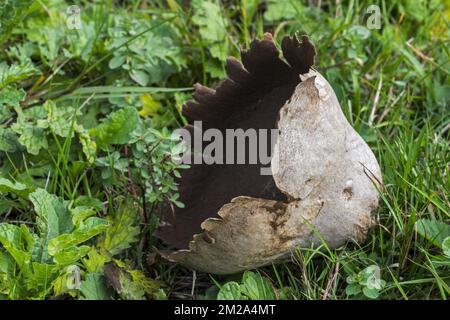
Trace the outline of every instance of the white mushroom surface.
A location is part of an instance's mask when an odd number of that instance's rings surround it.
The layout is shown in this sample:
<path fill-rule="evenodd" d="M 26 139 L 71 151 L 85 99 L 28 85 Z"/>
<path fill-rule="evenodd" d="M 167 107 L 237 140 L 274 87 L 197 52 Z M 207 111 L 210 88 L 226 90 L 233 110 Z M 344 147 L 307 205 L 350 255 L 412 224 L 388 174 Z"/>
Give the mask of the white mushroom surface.
<path fill-rule="evenodd" d="M 369 147 L 345 118 L 333 89 L 323 76 L 313 69 L 310 57 L 312 46 L 305 36 L 301 44 L 294 38 L 283 41 L 282 47 L 289 71 L 297 76 L 297 83 L 290 74 L 290 85 L 282 92 L 279 83 L 266 85 L 272 90 L 265 90 L 254 105 L 258 106 L 266 100 L 268 106 L 277 105 L 271 95 L 281 91 L 286 99 L 271 114 L 274 128 L 278 128 L 279 132 L 271 162 L 272 177 L 264 179 L 253 173 L 254 185 L 265 184 L 259 191 L 242 187 L 239 178 L 246 173 L 234 165 L 223 174 L 218 164 L 211 170 L 203 165 L 188 173 L 188 185 L 181 183 L 181 197 L 196 203 L 188 204 L 184 217 L 183 211 L 167 214 L 168 226 L 162 229 L 161 238 L 171 244 L 171 238 L 176 239 L 177 233 L 187 221 L 194 221 L 193 215 L 212 204 L 207 217 L 202 220 L 186 247 L 180 248 L 182 241 L 174 240 L 173 244 L 180 249 L 166 255 L 167 259 L 197 270 L 217 274 L 229 274 L 270 264 L 289 259 L 295 248 L 317 246 L 324 240 L 329 247 L 337 247 L 350 240 L 363 241 L 374 222 L 372 215 L 378 204 L 378 190 L 381 186 L 381 173 L 376 159 Z M 250 75 L 241 75 L 233 80 L 233 74 L 247 72 L 256 78 L 260 66 L 253 66 L 243 54 L 244 65 L 241 70 L 234 59 L 227 71 L 231 80 L 243 86 L 252 79 Z M 267 34 L 264 40 L 253 43 L 248 56 L 263 55 L 262 49 L 273 55 L 273 39 Z M 220 100 L 221 91 L 206 91 L 204 87 L 199 89 L 208 99 L 198 99 L 208 105 Z M 233 195 L 222 191 L 233 186 L 233 181 L 226 181 L 222 188 L 220 184 L 224 176 L 229 176 L 236 172 L 235 181 L 237 185 Z M 205 184 L 205 171 L 215 175 L 201 193 L 190 189 Z M 274 77 L 283 72 L 283 67 L 277 65 Z M 206 117 L 214 125 L 213 117 L 199 113 L 199 118 Z M 248 124 L 235 126 L 245 128 L 251 127 L 251 116 Z M 272 55 L 265 64 L 274 63 Z M 187 115 L 194 113 L 189 105 Z M 231 123 L 244 117 L 235 117 Z M 250 167 L 247 172 L 257 172 Z M 195 108 L 206 108 L 200 104 Z"/>

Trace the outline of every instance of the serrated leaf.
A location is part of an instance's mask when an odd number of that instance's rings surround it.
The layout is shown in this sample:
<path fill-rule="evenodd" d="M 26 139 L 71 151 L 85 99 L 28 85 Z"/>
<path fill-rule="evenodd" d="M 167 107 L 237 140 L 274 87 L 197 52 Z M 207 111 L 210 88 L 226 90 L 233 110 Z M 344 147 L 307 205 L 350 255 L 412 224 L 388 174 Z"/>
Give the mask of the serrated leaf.
<path fill-rule="evenodd" d="M 168 77 L 181 69 L 186 60 L 179 45 L 181 37 L 178 29 L 171 24 L 160 25 L 156 28 L 151 29 L 162 21 L 155 19 L 145 19 L 132 17 L 129 15 L 117 15 L 111 20 L 112 28 L 108 28 L 108 32 L 112 40 L 109 46 L 109 50 L 114 50 L 115 55 L 126 56 L 126 62 L 121 67 L 125 70 L 132 70 L 129 74 L 132 79 L 141 85 L 145 85 L 145 83 L 161 83 L 166 81 Z M 121 46 L 126 42 L 132 38 L 129 29 L 130 24 L 134 26 L 134 35 L 143 31 L 142 35 L 125 46 Z M 120 64 L 120 58 L 117 58 L 111 66 Z"/>
<path fill-rule="evenodd" d="M 1 20 L 0 29 L 0 44 L 2 44 L 4 40 L 6 40 L 11 33 L 13 29 L 17 24 L 17 22 L 22 20 L 23 17 L 27 14 L 29 9 L 33 2 L 32 0 L 20 0 L 16 1 L 2 1 L 0 4 L 0 22 Z"/>
<path fill-rule="evenodd" d="M 113 256 L 130 247 L 132 243 L 136 242 L 140 231 L 138 225 L 138 209 L 129 202 L 125 202 L 120 205 L 117 211 L 110 216 L 110 226 L 106 231 L 104 237 L 99 246 Z"/>
<path fill-rule="evenodd" d="M 137 128 L 140 122 L 139 116 L 134 107 L 126 107 L 124 108 L 112 113 L 106 120 L 96 127 L 89 130 L 89 133 L 100 148 L 105 149 L 112 144 L 124 144 L 130 141 L 132 132 Z"/>
<path fill-rule="evenodd" d="M 194 15 L 192 18 L 193 23 L 198 26 L 202 38 L 208 42 L 208 47 L 211 54 L 214 58 L 218 58 L 221 62 L 225 61 L 229 53 L 229 43 L 227 39 L 228 20 L 223 16 L 221 7 L 217 4 L 208 0 L 192 0 L 192 6 L 194 10 Z"/>
<path fill-rule="evenodd" d="M 241 300 L 244 298 L 241 292 L 241 287 L 237 282 L 231 281 L 223 285 L 220 289 L 218 294 L 217 295 L 217 300 Z"/>
<path fill-rule="evenodd" d="M 111 259 L 103 253 L 99 253 L 96 248 L 92 247 L 91 248 L 89 252 L 88 251 L 87 257 L 83 259 L 83 263 L 85 266 L 88 272 L 93 273 L 97 273 L 101 271 L 106 263 Z"/>
<path fill-rule="evenodd" d="M 0 90 L 0 108 L 4 109 L 8 106 L 16 108 L 20 108 L 20 102 L 24 100 L 26 93 L 22 88 L 18 89 L 17 89 L 13 86 L 9 86 Z"/>
<path fill-rule="evenodd" d="M 64 137 L 73 136 L 76 129 L 75 126 L 76 124 L 73 119 L 75 115 L 75 111 L 72 107 L 68 107 L 58 106 L 51 100 L 47 100 L 42 107 L 46 112 L 46 119 L 41 119 L 37 121 L 37 127 L 45 129 L 50 127 L 54 133 L 59 136 Z"/>
<path fill-rule="evenodd" d="M 36 127 L 36 125 L 32 123 L 24 121 L 18 121 L 11 126 L 12 130 L 18 134 L 19 134 L 19 140 L 18 138 L 19 143 L 26 147 L 27 150 L 30 154 L 37 155 L 41 149 L 48 149 L 48 143 L 44 129 Z"/>

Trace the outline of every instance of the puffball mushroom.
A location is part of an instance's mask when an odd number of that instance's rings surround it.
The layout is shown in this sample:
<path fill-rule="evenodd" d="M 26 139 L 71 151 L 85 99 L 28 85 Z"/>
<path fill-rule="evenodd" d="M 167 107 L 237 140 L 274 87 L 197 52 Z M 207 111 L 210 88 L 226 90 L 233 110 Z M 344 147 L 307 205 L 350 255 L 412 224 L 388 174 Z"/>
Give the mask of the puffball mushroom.
<path fill-rule="evenodd" d="M 347 121 L 330 84 L 313 68 L 315 49 L 305 35 L 299 43 L 296 37 L 285 37 L 281 44 L 283 60 L 270 34 L 265 34 L 264 39 L 252 41 L 250 49 L 241 53 L 242 63 L 231 57 L 227 62 L 227 79 L 215 90 L 196 84 L 194 96 L 196 102 L 188 102 L 182 110 L 190 124 L 186 128 L 191 132 L 195 132 L 194 121 L 202 121 L 203 130 L 216 128 L 225 134 L 226 129 L 279 129 L 270 164 L 271 175 L 261 175 L 262 163 L 250 164 L 192 164 L 190 169 L 182 170 L 179 185 L 180 199 L 186 208 L 168 209 L 163 213 L 163 223 L 157 233 L 161 239 L 179 250 L 166 254 L 165 258 L 197 270 L 217 274 L 229 274 L 289 259 L 295 248 L 317 246 L 324 240 L 329 247 L 336 247 L 350 240 L 363 241 L 373 221 L 371 215 L 378 205 L 378 189 L 381 184 L 380 168 L 374 155 L 368 146 Z M 224 153 L 238 151 L 228 149 Z"/>

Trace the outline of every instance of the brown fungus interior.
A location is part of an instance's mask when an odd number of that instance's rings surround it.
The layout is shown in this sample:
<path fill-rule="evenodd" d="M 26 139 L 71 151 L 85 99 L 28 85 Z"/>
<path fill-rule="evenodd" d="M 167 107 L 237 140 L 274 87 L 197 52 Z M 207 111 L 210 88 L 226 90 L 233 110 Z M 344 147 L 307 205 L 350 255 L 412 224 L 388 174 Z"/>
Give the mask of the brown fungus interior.
<path fill-rule="evenodd" d="M 225 129 L 275 129 L 279 110 L 292 95 L 296 87 L 301 81 L 299 75 L 307 73 L 314 62 L 315 50 L 305 35 L 299 43 L 296 37 L 286 37 L 281 41 L 282 52 L 287 63 L 280 58 L 280 54 L 270 34 L 266 34 L 263 40 L 253 40 L 249 50 L 241 52 L 242 63 L 230 57 L 227 62 L 227 79 L 215 90 L 196 84 L 194 94 L 195 102 L 187 102 L 183 109 L 183 114 L 190 123 L 186 128 L 193 132 L 193 121 L 202 121 L 203 132 L 210 128 L 215 128 L 221 131 L 225 137 Z M 168 207 L 163 210 L 162 223 L 157 232 L 159 238 L 178 249 L 187 249 L 193 235 L 201 232 L 201 222 L 210 217 L 218 217 L 217 213 L 222 206 L 238 196 L 244 196 L 283 201 L 287 200 L 285 195 L 277 188 L 271 175 L 261 175 L 260 168 L 271 166 L 261 164 L 258 156 L 257 164 L 248 164 L 249 146 L 247 142 L 246 147 L 246 164 L 226 164 L 225 157 L 222 164 L 192 164 L 189 169 L 182 170 L 179 185 L 180 201 L 185 204 L 185 209 Z M 223 141 L 224 157 L 229 151 Z M 211 143 L 204 142 L 203 147 Z M 267 145 L 270 151 L 270 140 Z M 236 143 L 234 153 L 236 158 Z"/>

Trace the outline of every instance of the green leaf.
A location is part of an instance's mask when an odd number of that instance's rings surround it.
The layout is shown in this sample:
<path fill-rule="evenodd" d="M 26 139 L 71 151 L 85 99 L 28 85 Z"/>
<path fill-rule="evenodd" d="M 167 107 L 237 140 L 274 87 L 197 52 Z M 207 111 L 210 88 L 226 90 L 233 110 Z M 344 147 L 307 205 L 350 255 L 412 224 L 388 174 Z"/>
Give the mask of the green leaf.
<path fill-rule="evenodd" d="M 445 223 L 435 220 L 421 219 L 416 222 L 416 229 L 418 233 L 436 246 L 440 248 L 442 247 L 442 243 L 444 239 L 450 236 L 450 226 Z"/>
<path fill-rule="evenodd" d="M 358 279 L 357 281 L 356 276 L 351 275 L 347 277 L 346 280 L 347 283 L 350 284 L 358 283 Z"/>
<path fill-rule="evenodd" d="M 108 228 L 107 221 L 103 219 L 94 217 L 90 217 L 76 230 L 71 233 L 62 234 L 52 239 L 48 242 L 48 253 L 53 256 L 56 256 L 58 253 L 68 249 L 72 250 L 73 247 L 85 242 L 94 237 L 98 235 Z"/>
<path fill-rule="evenodd" d="M 4 106 L 0 106 L 0 123 L 3 123 L 10 119 L 12 116 L 13 118 L 13 112 L 8 108 Z"/>
<path fill-rule="evenodd" d="M 37 127 L 45 129 L 50 127 L 54 133 L 59 136 L 64 137 L 73 136 L 75 129 L 76 131 L 75 124 L 73 117 L 76 115 L 75 109 L 71 107 L 64 107 L 58 106 L 51 100 L 47 100 L 42 107 L 46 112 L 46 119 L 41 119 L 37 121 Z"/>
<path fill-rule="evenodd" d="M 88 273 L 84 281 L 82 281 L 80 286 L 81 298 L 83 300 L 107 300 L 111 299 L 112 294 L 110 290 L 107 288 L 104 276 L 98 273 Z"/>
<path fill-rule="evenodd" d="M 208 60 L 205 64 L 205 69 L 212 77 L 217 78 L 222 78 L 227 75 L 226 74 L 223 64 L 216 60 Z"/>
<path fill-rule="evenodd" d="M 94 128 L 90 129 L 89 133 L 96 142 L 99 147 L 106 150 L 109 144 L 124 144 L 130 141 L 132 132 L 137 128 L 140 122 L 139 116 L 135 108 L 131 107 L 126 107 L 124 108 L 112 113 L 103 123 Z"/>
<path fill-rule="evenodd" d="M 67 233 L 73 230 L 72 216 L 67 208 L 65 201 L 54 195 L 50 194 L 45 189 L 38 189 L 29 195 L 30 199 L 34 206 L 37 215 L 36 220 L 37 228 L 39 231 L 40 236 L 43 242 L 43 248 L 44 248 L 42 260 L 46 262 L 49 258 L 47 250 L 46 250 L 50 240 L 55 238 L 62 234 Z"/>
<path fill-rule="evenodd" d="M 90 250 L 90 246 L 81 246 L 79 247 L 73 246 L 70 247 L 60 251 L 56 252 L 53 257 L 55 262 L 60 265 L 65 265 L 63 266 L 71 265 L 81 260 L 84 256 L 88 254 Z"/>
<path fill-rule="evenodd" d="M 219 288 L 216 286 L 214 285 L 210 287 L 205 291 L 204 295 L 199 295 L 198 298 L 200 300 L 217 300 L 219 291 Z"/>
<path fill-rule="evenodd" d="M 106 254 L 102 253 L 99 252 L 95 247 L 91 247 L 90 251 L 88 252 L 87 257 L 83 259 L 83 263 L 85 266 L 88 272 L 93 273 L 97 273 L 102 271 L 104 266 L 110 259 Z"/>
<path fill-rule="evenodd" d="M 41 149 L 48 149 L 48 143 L 44 129 L 38 128 L 35 124 L 25 121 L 19 120 L 18 122 L 14 123 L 11 127 L 13 131 L 19 134 L 19 143 L 26 147 L 27 150 L 30 154 L 37 155 Z"/>
<path fill-rule="evenodd" d="M 0 242 L 3 246 L 6 251 L 12 256 L 18 265 L 20 269 L 25 269 L 31 261 L 31 253 L 33 249 L 35 241 L 33 236 L 25 225 L 19 227 L 11 224 L 5 223 L 0 223 Z"/>
<path fill-rule="evenodd" d="M 100 243 L 100 247 L 105 250 L 111 255 L 115 255 L 130 247 L 132 243 L 136 242 L 139 234 L 140 230 L 137 224 L 138 222 L 138 208 L 137 208 L 129 202 L 123 202 L 116 212 L 109 217 L 110 223 L 110 227 L 106 230 L 104 238 Z"/>
<path fill-rule="evenodd" d="M 3 193 L 10 193 L 14 194 L 23 198 L 27 198 L 30 191 L 31 193 L 32 189 L 24 184 L 17 182 L 13 182 L 7 179 L 0 177 L 0 192 Z"/>
<path fill-rule="evenodd" d="M 125 272 L 121 272 L 120 275 L 121 290 L 120 293 L 121 297 L 125 300 L 145 300 L 145 291 L 141 283 L 132 281 L 131 277 L 126 274 Z"/>
<path fill-rule="evenodd" d="M 125 56 L 121 55 L 116 55 L 118 56 L 115 56 L 110 60 L 108 65 L 110 69 L 115 69 L 121 66 L 122 66 L 125 61 Z"/>
<path fill-rule="evenodd" d="M 278 21 L 284 20 L 284 21 L 295 18 L 298 14 L 298 13 L 302 8 L 300 2 L 296 1 L 287 1 L 271 0 L 267 0 L 267 8 L 264 14 L 264 19 L 269 22 Z"/>
<path fill-rule="evenodd" d="M 144 300 L 147 298 L 159 300 L 166 299 L 165 294 L 160 285 L 157 281 L 147 278 L 143 272 L 139 270 L 133 270 L 125 263 L 119 260 L 114 260 L 114 262 L 109 263 L 105 266 L 104 271 L 107 281 L 120 296 L 123 300 Z"/>
<path fill-rule="evenodd" d="M 139 112 L 139 115 L 144 117 L 149 116 L 154 116 L 158 114 L 162 107 L 160 102 L 156 101 L 149 93 L 144 93 L 144 94 L 140 96 L 140 99 L 142 104 L 142 108 Z"/>
<path fill-rule="evenodd" d="M 266 278 L 257 273 L 246 271 L 243 276 L 241 288 L 242 293 L 246 295 L 249 299 L 254 300 L 273 300 L 277 297 L 275 297 L 274 289 L 270 281 Z"/>
<path fill-rule="evenodd" d="M 122 64 L 122 68 L 126 70 L 133 70 L 130 74 L 133 80 L 137 82 L 141 85 L 148 82 L 155 83 L 164 83 L 169 76 L 180 70 L 185 63 L 186 59 L 180 46 L 181 36 L 178 29 L 172 24 L 167 24 L 161 25 L 161 21 L 155 19 L 135 18 L 130 15 L 116 15 L 111 21 L 111 27 L 107 30 L 112 40 L 108 48 L 113 51 L 115 55 L 126 56 L 126 64 Z M 111 62 L 112 67 L 121 63 L 119 59 Z M 130 26 L 134 26 L 132 31 L 130 33 Z M 142 35 L 133 39 L 139 33 Z M 130 42 L 125 46 L 126 42 Z"/>
<path fill-rule="evenodd" d="M 86 219 L 96 214 L 95 210 L 93 208 L 85 206 L 79 206 L 71 210 L 72 220 L 72 221 L 75 227 L 77 228 L 81 227 Z"/>
<path fill-rule="evenodd" d="M 146 86 L 148 83 L 150 79 L 148 74 L 145 71 L 141 70 L 132 70 L 130 73 L 130 77 L 141 86 Z"/>
<path fill-rule="evenodd" d="M 4 197 L 0 197 L 0 215 L 7 213 L 10 210 L 14 210 L 21 207 L 21 204 L 18 202 L 20 201 L 7 199 Z"/>
<path fill-rule="evenodd" d="M 19 21 L 22 21 L 23 17 L 28 13 L 31 6 L 33 2 L 32 0 L 19 0 L 15 1 L 2 1 L 0 4 L 0 22 L 1 20 L 0 29 L 0 45 L 8 38 L 15 27 Z"/>
<path fill-rule="evenodd" d="M 30 60 L 29 60 L 20 64 L 13 64 L 9 65 L 4 62 L 0 63 L 0 88 L 1 92 L 0 97 L 0 106 L 3 104 L 15 107 L 18 107 L 19 102 L 22 101 L 25 96 L 25 91 L 22 89 L 16 89 L 12 84 L 20 81 L 28 77 L 36 71 L 32 64 Z"/>
<path fill-rule="evenodd" d="M 145 300 L 145 291 L 141 283 L 133 281 L 131 277 L 128 273 L 113 262 L 106 265 L 104 269 L 105 275 L 108 281 L 119 295 L 125 300 Z"/>
<path fill-rule="evenodd" d="M 75 263 L 89 253 L 92 247 L 87 246 L 76 247 L 79 245 L 98 235 L 108 228 L 108 222 L 104 219 L 92 217 L 95 213 L 95 212 L 92 208 L 82 207 L 78 207 L 71 210 L 72 217 L 72 221 L 76 228 L 73 232 L 62 234 L 52 239 L 48 243 L 48 254 L 52 256 L 57 264 L 68 265 Z"/>
<path fill-rule="evenodd" d="M 281 289 L 277 290 L 279 300 L 290 300 L 294 298 L 295 296 L 295 290 L 291 287 L 282 287 Z"/>
<path fill-rule="evenodd" d="M 91 210 L 93 209 L 99 212 L 102 212 L 105 208 L 104 204 L 103 203 L 100 199 L 90 196 L 83 195 L 78 197 L 77 197 L 74 202 L 74 206 L 78 207 L 71 211 L 73 215 L 77 215 L 76 211 L 79 210 L 83 210 L 87 207 L 90 207 L 87 209 Z"/>
<path fill-rule="evenodd" d="M 15 262 L 11 255 L 4 251 L 0 250 L 0 273 L 11 274 L 13 271 L 13 267 L 14 269 Z"/>
<path fill-rule="evenodd" d="M 91 164 L 95 162 L 97 150 L 97 144 L 91 138 L 88 131 L 83 129 L 84 130 L 78 130 L 78 137 L 82 146 L 83 153 L 85 154 L 87 161 Z"/>
<path fill-rule="evenodd" d="M 14 132 L 11 128 L 6 128 L 0 127 L 0 151 L 2 151 L 10 153 L 14 152 L 20 148 L 20 146 L 17 135 Z"/>
<path fill-rule="evenodd" d="M 450 236 L 448 237 L 446 237 L 442 242 L 442 248 L 444 255 L 450 258 Z"/>
<path fill-rule="evenodd" d="M 405 62 L 410 65 L 411 69 L 415 70 L 418 76 L 421 77 L 425 76 L 426 73 L 423 66 L 419 60 L 418 60 L 414 54 L 409 51 L 402 45 L 396 43 L 395 46 L 399 52 L 403 54 L 405 58 Z"/>
<path fill-rule="evenodd" d="M 359 294 L 361 291 L 361 286 L 357 283 L 352 283 L 348 285 L 347 284 L 346 290 L 346 294 L 350 296 Z"/>
<path fill-rule="evenodd" d="M 232 281 L 225 283 L 220 289 L 217 295 L 217 300 L 244 300 L 245 298 L 242 294 L 241 290 L 241 286 L 236 282 Z"/>
<path fill-rule="evenodd" d="M 209 0 L 192 0 L 192 6 L 194 10 L 194 16 L 191 18 L 193 23 L 198 26 L 200 34 L 207 43 L 210 52 L 213 57 L 218 59 L 223 62 L 228 56 L 230 48 L 230 45 L 227 38 L 228 20 L 223 15 L 223 11 L 219 5 Z"/>
<path fill-rule="evenodd" d="M 52 283 L 58 275 L 59 268 L 55 265 L 43 263 L 36 262 L 32 262 L 31 267 L 25 276 L 26 278 L 27 287 L 29 291 L 39 291 L 38 297 L 42 299 L 49 293 L 52 288 Z"/>
<path fill-rule="evenodd" d="M 369 298 L 374 299 L 378 298 L 379 294 L 379 290 L 374 288 L 370 289 L 368 287 L 364 287 L 362 290 L 365 296 Z"/>

